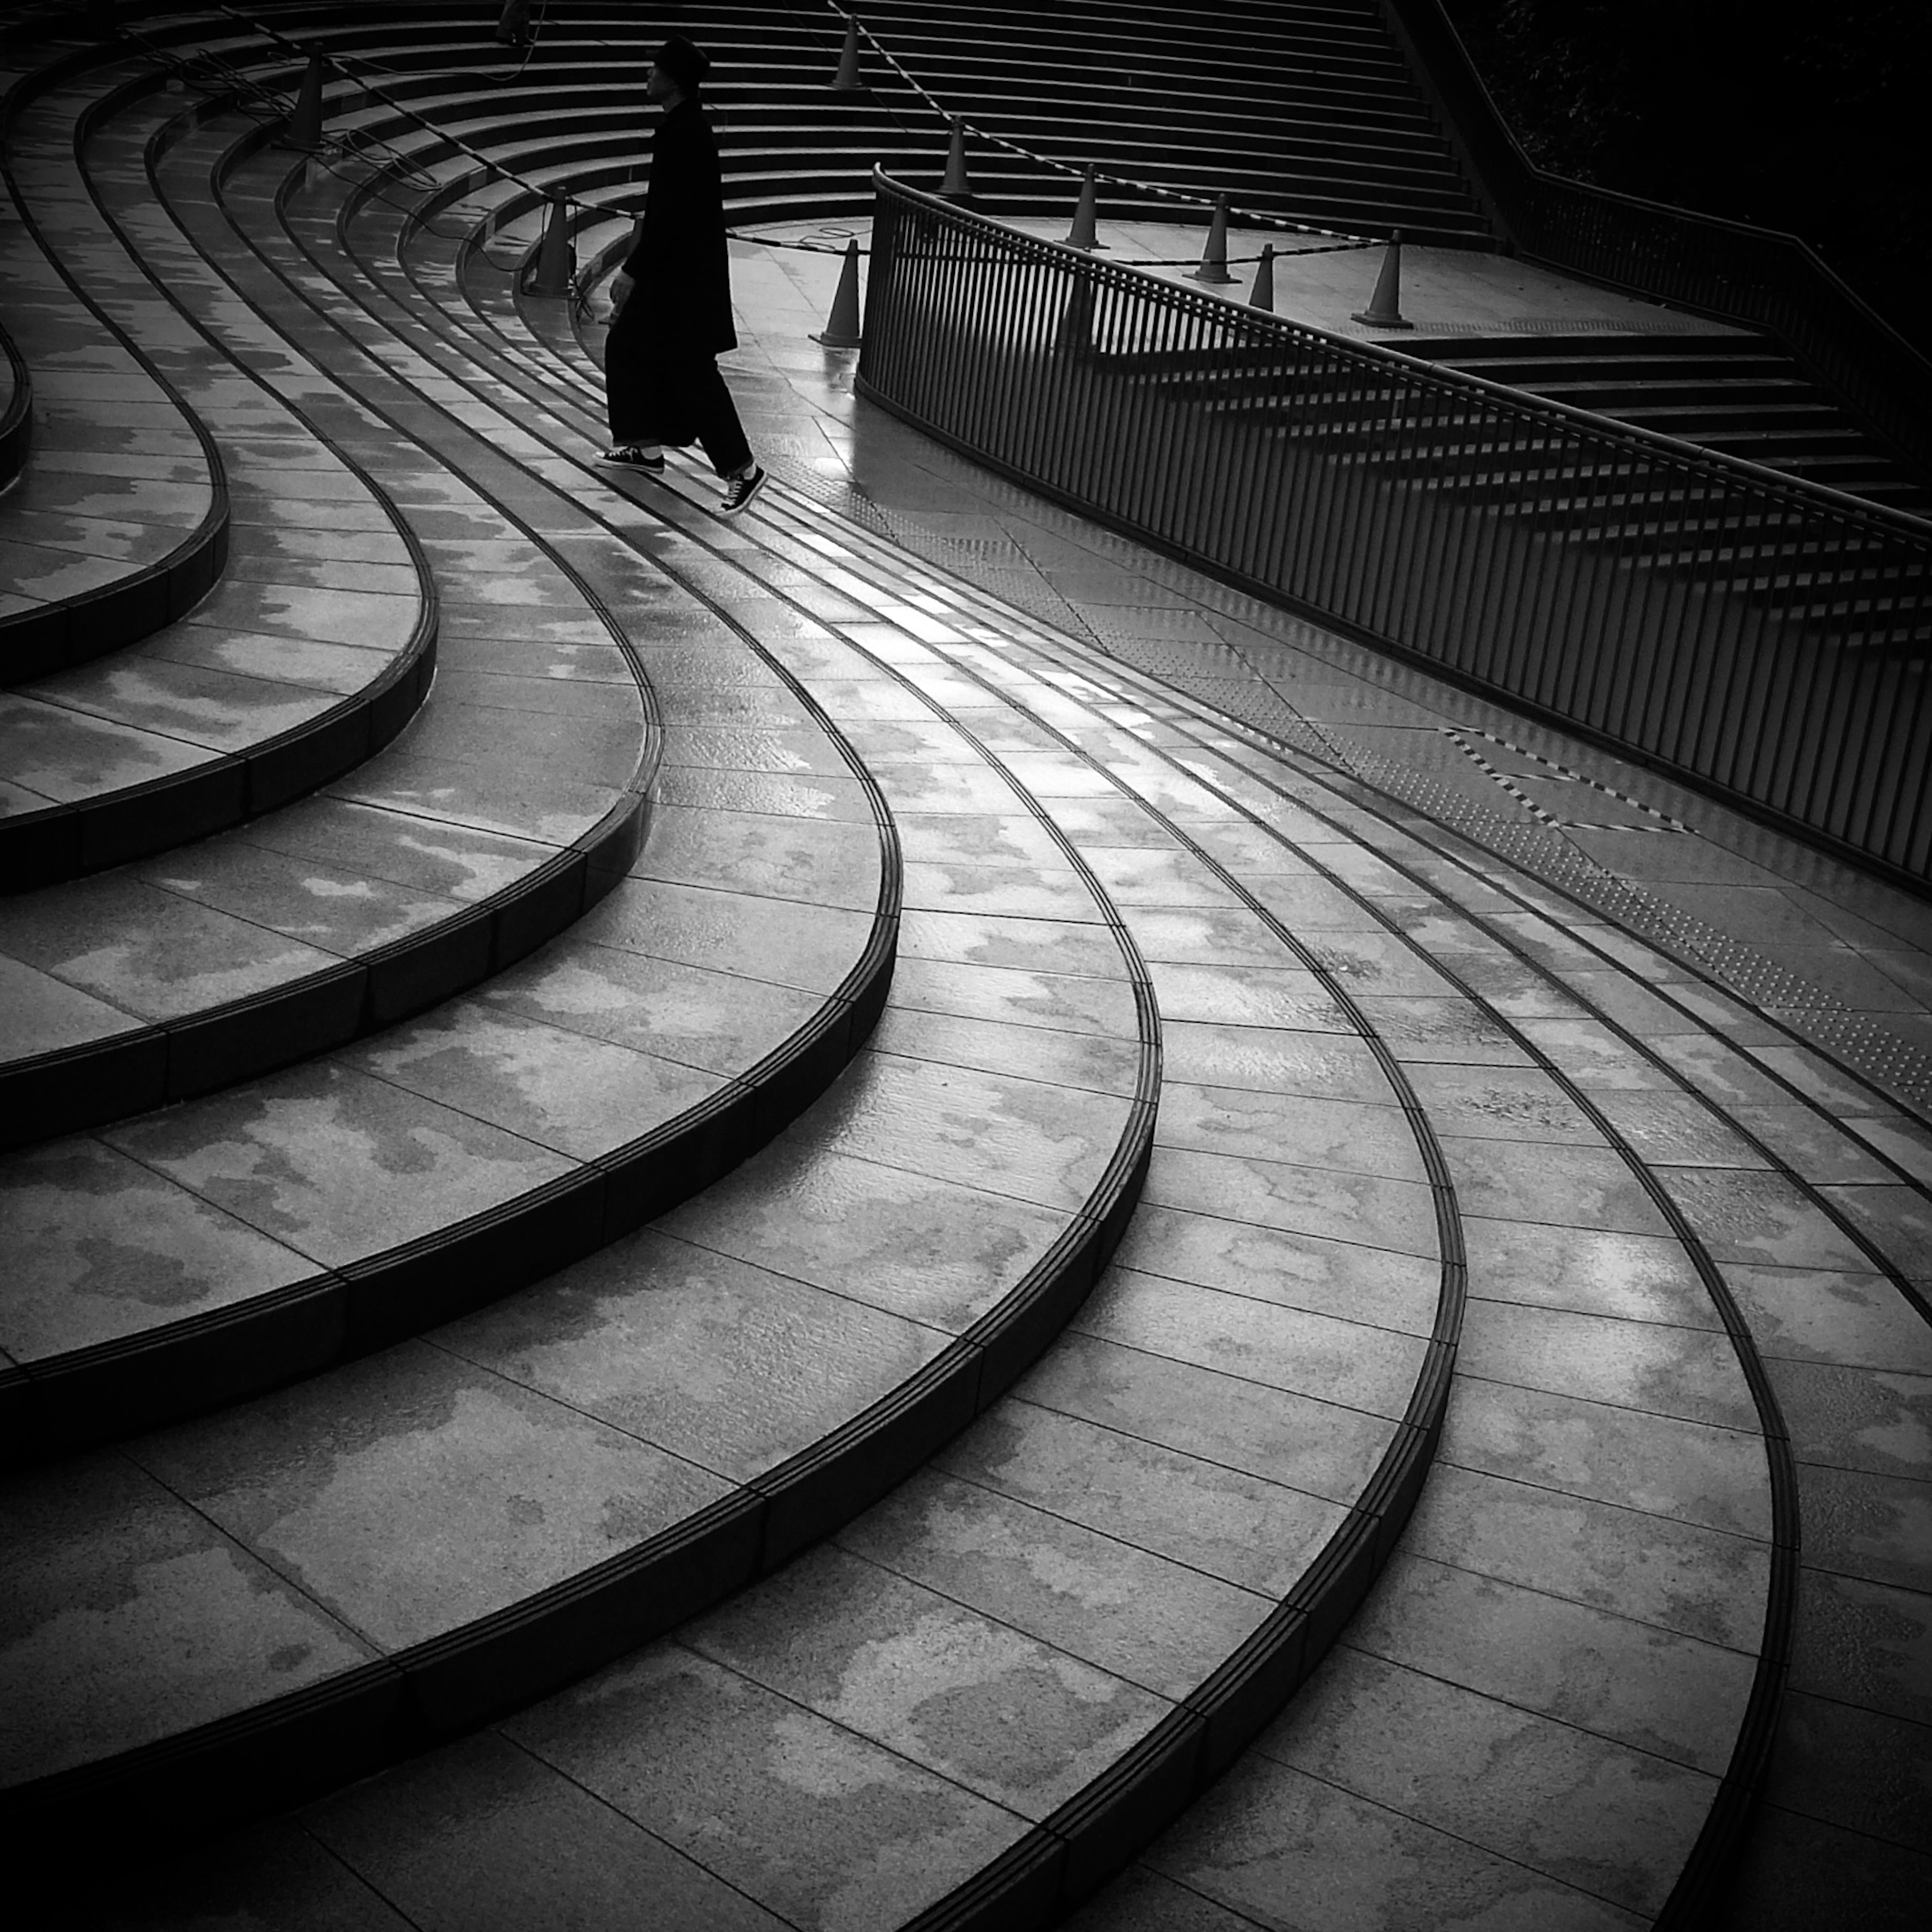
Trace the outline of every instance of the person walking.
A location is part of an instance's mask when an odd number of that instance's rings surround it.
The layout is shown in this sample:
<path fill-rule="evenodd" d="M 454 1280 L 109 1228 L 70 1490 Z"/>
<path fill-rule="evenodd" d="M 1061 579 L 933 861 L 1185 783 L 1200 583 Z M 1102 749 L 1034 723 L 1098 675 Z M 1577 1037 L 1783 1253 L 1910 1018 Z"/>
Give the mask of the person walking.
<path fill-rule="evenodd" d="M 674 35 L 657 51 L 646 86 L 646 100 L 664 110 L 652 139 L 649 182 L 644 214 L 633 248 L 610 285 L 612 320 L 605 346 L 607 408 L 612 443 L 598 459 L 606 464 L 658 476 L 664 472 L 664 447 L 698 443 L 727 488 L 718 514 L 732 516 L 745 509 L 767 479 L 754 459 L 715 356 L 735 346 L 718 151 L 699 94 L 710 60 L 689 39 Z"/>

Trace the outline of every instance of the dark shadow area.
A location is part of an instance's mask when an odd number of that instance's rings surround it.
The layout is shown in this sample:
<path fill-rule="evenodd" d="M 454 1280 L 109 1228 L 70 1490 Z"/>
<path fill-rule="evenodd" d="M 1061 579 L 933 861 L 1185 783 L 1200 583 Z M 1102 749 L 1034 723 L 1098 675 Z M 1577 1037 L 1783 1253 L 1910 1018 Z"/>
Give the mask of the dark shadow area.
<path fill-rule="evenodd" d="M 1932 13 L 1918 0 L 1849 0 L 1830 8 L 1767 7 L 1754 0 L 1444 0 L 1444 6 L 1510 128 L 1534 162 L 1552 172 L 1614 190 L 1798 235 L 1921 350 L 1932 350 L 1932 152 L 1923 115 L 1926 84 L 1932 72 Z"/>

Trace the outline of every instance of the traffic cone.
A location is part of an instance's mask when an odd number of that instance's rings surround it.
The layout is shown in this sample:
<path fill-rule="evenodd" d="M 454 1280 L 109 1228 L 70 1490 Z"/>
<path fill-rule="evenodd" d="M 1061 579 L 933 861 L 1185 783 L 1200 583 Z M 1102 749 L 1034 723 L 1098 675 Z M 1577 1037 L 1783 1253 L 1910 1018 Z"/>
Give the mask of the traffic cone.
<path fill-rule="evenodd" d="M 1228 211 L 1226 197 L 1223 196 L 1216 198 L 1208 239 L 1201 265 L 1190 274 L 1190 278 L 1209 285 L 1227 284 L 1234 280 L 1226 268 Z"/>
<path fill-rule="evenodd" d="M 825 329 L 812 338 L 826 347 L 848 348 L 862 346 L 859 284 L 859 246 L 856 238 L 848 239 L 839 282 Z"/>
<path fill-rule="evenodd" d="M 842 93 L 862 92 L 866 90 L 858 70 L 858 24 L 855 16 L 848 15 L 845 38 L 837 74 L 832 86 L 833 92 Z"/>
<path fill-rule="evenodd" d="M 325 58 L 318 50 L 311 50 L 298 95 L 296 106 L 286 125 L 285 145 L 304 152 L 314 152 L 322 146 L 322 91 L 328 65 Z"/>
<path fill-rule="evenodd" d="M 1058 354 L 1073 358 L 1090 355 L 1094 350 L 1094 279 L 1076 271 L 1067 303 L 1056 331 L 1053 347 Z"/>
<path fill-rule="evenodd" d="M 528 292 L 538 297 L 562 297 L 569 294 L 574 276 L 573 249 L 568 230 L 567 204 L 561 196 L 551 197 L 547 221 L 542 239 L 536 274 Z"/>
<path fill-rule="evenodd" d="M 1396 230 L 1388 243 L 1372 301 L 1366 310 L 1354 314 L 1351 319 L 1379 329 L 1406 330 L 1414 326 L 1400 314 L 1400 295 L 1401 232 Z"/>
<path fill-rule="evenodd" d="M 964 154 L 964 131 L 962 121 L 956 116 L 951 118 L 950 143 L 944 177 L 940 192 L 942 197 L 957 201 L 970 201 L 973 194 L 966 169 Z"/>
<path fill-rule="evenodd" d="M 1098 242 L 1096 233 L 1096 193 L 1094 166 L 1089 164 L 1085 169 L 1072 227 L 1066 239 L 1068 245 L 1089 250 L 1103 250 L 1106 245 Z"/>
<path fill-rule="evenodd" d="M 1248 302 L 1248 305 L 1272 313 L 1274 308 L 1274 266 L 1275 252 L 1272 244 L 1264 244 Z"/>

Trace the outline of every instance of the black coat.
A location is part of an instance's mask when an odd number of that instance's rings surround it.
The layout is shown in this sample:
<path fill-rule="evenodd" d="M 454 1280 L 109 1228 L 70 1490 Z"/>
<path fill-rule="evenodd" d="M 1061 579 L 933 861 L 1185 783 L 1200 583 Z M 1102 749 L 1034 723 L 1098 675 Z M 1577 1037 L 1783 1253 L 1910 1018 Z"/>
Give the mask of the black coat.
<path fill-rule="evenodd" d="M 622 311 L 624 331 L 646 353 L 712 356 L 735 347 L 719 159 L 712 128 L 695 100 L 687 98 L 665 113 L 652 138 L 649 183 L 640 232 L 623 268 L 636 284 Z"/>

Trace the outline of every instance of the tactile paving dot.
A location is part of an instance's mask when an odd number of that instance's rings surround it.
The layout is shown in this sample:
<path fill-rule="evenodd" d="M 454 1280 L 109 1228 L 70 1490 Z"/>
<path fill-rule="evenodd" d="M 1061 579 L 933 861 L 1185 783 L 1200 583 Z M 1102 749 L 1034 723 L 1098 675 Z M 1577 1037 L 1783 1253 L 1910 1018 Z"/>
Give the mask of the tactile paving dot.
<path fill-rule="evenodd" d="M 1855 1072 L 1922 1111 L 1932 1105 L 1932 1056 L 1732 935 L 1606 869 L 1568 841 L 1560 824 L 1508 787 L 1515 813 L 1498 813 L 1405 764 L 1351 745 L 1301 714 L 1238 649 L 1126 635 L 1096 623 L 1055 592 L 1016 544 L 1003 548 L 996 538 L 950 537 L 878 505 L 855 488 L 789 464 L 785 480 L 803 494 L 1052 626 L 1069 643 L 1083 644 L 1168 685 L 1291 754 L 1299 752 L 1340 770 L 1386 798 L 1418 809 L 1447 830 L 1604 914 L 1635 936 L 1679 955 L 1755 1007 L 1778 1010 L 1781 1022 Z M 1281 616 L 1242 598 L 1252 616 Z M 1661 830 L 1682 830 L 1678 822 L 1658 813 Z"/>

